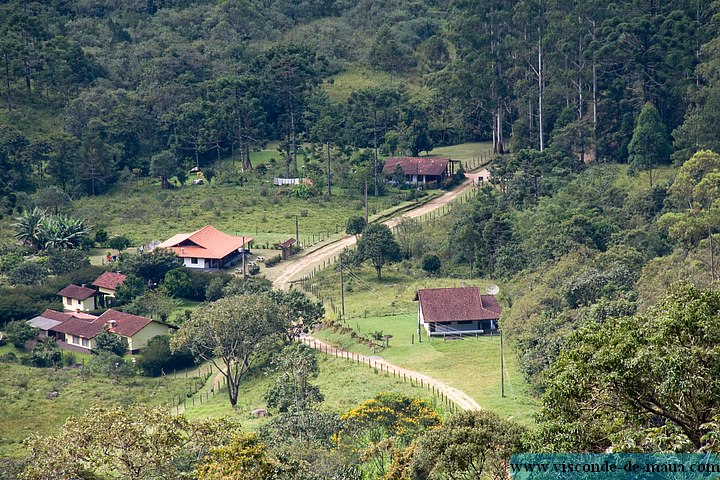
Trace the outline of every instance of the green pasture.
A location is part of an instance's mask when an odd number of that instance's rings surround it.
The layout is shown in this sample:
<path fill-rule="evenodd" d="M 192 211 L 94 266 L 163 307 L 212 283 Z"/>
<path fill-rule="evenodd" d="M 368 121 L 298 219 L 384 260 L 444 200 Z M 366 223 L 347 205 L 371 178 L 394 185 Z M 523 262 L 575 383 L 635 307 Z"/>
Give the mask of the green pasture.
<path fill-rule="evenodd" d="M 32 433 L 49 434 L 55 432 L 69 416 L 82 414 L 86 409 L 96 404 L 118 404 L 125 405 L 133 403 L 166 404 L 191 390 L 196 379 L 192 378 L 194 370 L 189 372 L 189 379 L 182 375 L 157 378 L 138 377 L 122 379 L 118 382 L 100 374 L 85 375 L 81 369 L 63 369 L 37 368 L 4 362 L 0 367 L 0 397 L 4 406 L 0 409 L 0 456 L 20 457 L 25 453 L 21 442 Z M 47 397 L 52 390 L 60 393 L 55 399 Z M 3 346 L 1 352 L 6 350 L 8 346 Z"/>
<path fill-rule="evenodd" d="M 391 335 L 388 348 L 373 348 L 359 343 L 349 335 L 336 333 L 331 329 L 325 329 L 315 334 L 318 338 L 332 343 L 350 351 L 370 355 L 377 355 L 396 365 L 423 373 L 465 392 L 478 402 L 482 407 L 526 424 L 531 424 L 539 405 L 525 384 L 518 367 L 517 357 L 508 344 L 504 341 L 505 379 L 505 398 L 502 397 L 501 384 L 500 336 L 465 337 L 461 340 L 445 340 L 439 337 L 429 338 L 423 328 L 418 338 L 417 314 L 411 313 L 401 315 L 350 319 L 342 324 L 351 328 L 361 336 L 369 338 L 376 332 L 383 335 Z"/>

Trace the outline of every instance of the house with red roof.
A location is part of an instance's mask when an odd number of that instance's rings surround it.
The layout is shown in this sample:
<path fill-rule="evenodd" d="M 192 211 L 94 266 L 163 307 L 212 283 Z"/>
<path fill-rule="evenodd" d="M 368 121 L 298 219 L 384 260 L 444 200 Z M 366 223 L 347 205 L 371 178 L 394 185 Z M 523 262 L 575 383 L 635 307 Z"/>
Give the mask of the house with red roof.
<path fill-rule="evenodd" d="M 228 267 L 241 259 L 242 250 L 249 254 L 253 238 L 249 236 L 233 236 L 220 231 L 209 225 L 195 232 L 178 234 L 159 244 L 157 248 L 166 248 L 171 249 L 183 260 L 186 267 L 191 268 L 209 270 L 216 270 Z"/>
<path fill-rule="evenodd" d="M 123 273 L 105 271 L 93 281 L 92 286 L 97 287 L 99 293 L 102 299 L 101 304 L 108 307 L 112 301 L 107 299 L 115 298 L 115 293 L 118 287 L 124 282 L 127 277 Z"/>
<path fill-rule="evenodd" d="M 64 311 L 85 312 L 97 309 L 98 308 L 97 299 L 98 292 L 95 290 L 84 285 L 79 286 L 72 284 L 67 286 L 57 293 L 62 297 Z"/>
<path fill-rule="evenodd" d="M 105 329 L 127 340 L 129 353 L 136 353 L 146 347 L 150 339 L 158 335 L 168 333 L 172 326 L 144 317 L 130 314 L 110 309 L 99 316 L 78 312 L 59 312 L 48 309 L 38 316 L 26 322 L 31 326 L 40 330 L 39 336 L 55 337 L 62 348 L 75 351 L 88 352 L 95 348 L 95 337 Z"/>
<path fill-rule="evenodd" d="M 434 182 L 440 185 L 444 178 L 454 174 L 454 167 L 457 162 L 448 158 L 434 157 L 393 157 L 385 160 L 383 170 L 385 174 L 391 175 L 401 170 L 404 175 L 407 183 L 419 184 L 423 185 Z"/>
<path fill-rule="evenodd" d="M 418 327 L 423 326 L 430 336 L 446 335 L 462 335 L 469 334 L 473 335 L 493 333 L 497 332 L 501 309 L 494 295 L 482 295 L 478 287 L 458 287 L 452 288 L 422 289 L 417 291 L 415 298 L 418 303 Z"/>

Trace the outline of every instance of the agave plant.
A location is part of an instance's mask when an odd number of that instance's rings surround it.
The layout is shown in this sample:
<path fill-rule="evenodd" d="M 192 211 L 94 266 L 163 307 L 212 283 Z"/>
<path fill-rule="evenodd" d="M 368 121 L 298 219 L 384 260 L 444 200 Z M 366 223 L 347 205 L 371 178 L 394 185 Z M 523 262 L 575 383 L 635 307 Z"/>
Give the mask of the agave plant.
<path fill-rule="evenodd" d="M 43 248 L 43 243 L 40 236 L 40 225 L 47 217 L 47 213 L 44 209 L 36 208 L 24 211 L 20 216 L 16 218 L 16 222 L 11 226 L 16 230 L 15 237 L 21 244 L 31 246 L 37 252 Z"/>
<path fill-rule="evenodd" d="M 78 248 L 89 235 L 91 229 L 82 220 L 64 215 L 59 215 L 55 216 L 48 216 L 41 220 L 38 226 L 38 236 L 43 249 L 58 248 L 62 249 L 67 248 Z"/>

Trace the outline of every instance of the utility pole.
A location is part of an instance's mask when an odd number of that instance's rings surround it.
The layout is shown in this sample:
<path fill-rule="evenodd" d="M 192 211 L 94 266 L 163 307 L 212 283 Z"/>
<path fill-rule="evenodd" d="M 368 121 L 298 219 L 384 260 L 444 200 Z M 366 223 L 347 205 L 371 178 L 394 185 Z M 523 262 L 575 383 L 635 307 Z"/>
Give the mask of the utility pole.
<path fill-rule="evenodd" d="M 299 225 L 298 216 L 296 213 L 295 218 L 295 223 L 296 229 L 295 227 L 296 233 L 296 242 L 298 246 L 298 248 L 300 247 L 299 230 Z"/>
<path fill-rule="evenodd" d="M 503 342 L 503 338 L 502 329 L 498 329 L 500 330 L 500 343 L 501 365 L 501 397 L 505 399 L 504 384 L 504 363 Z"/>
<path fill-rule="evenodd" d="M 243 280 L 246 280 L 246 251 L 245 238 L 246 237 L 242 236 L 242 262 Z"/>
<path fill-rule="evenodd" d="M 344 289 L 344 277 L 343 272 L 342 253 L 339 258 L 340 277 L 341 287 L 341 318 L 342 320 L 345 316 L 345 312 Z"/>

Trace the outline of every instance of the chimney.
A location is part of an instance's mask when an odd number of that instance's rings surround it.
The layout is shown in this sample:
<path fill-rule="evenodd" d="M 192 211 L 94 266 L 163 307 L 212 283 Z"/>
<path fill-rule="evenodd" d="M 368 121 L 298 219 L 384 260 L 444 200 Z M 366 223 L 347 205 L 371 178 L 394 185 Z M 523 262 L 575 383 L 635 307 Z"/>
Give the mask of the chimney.
<path fill-rule="evenodd" d="M 181 247 L 181 254 L 184 254 L 185 253 L 185 249 Z"/>
<path fill-rule="evenodd" d="M 117 323 L 116 320 L 110 320 L 109 319 L 108 324 L 111 329 L 116 327 Z"/>
<path fill-rule="evenodd" d="M 86 284 L 84 282 L 83 284 L 82 282 L 81 287 L 86 288 Z"/>

